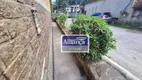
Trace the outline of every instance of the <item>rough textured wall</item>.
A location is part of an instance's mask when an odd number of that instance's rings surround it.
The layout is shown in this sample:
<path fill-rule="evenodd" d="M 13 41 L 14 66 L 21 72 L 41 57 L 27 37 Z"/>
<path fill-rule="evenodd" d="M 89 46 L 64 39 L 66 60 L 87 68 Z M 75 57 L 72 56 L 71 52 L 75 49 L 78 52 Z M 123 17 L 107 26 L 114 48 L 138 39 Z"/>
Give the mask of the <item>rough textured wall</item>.
<path fill-rule="evenodd" d="M 130 4 L 126 9 L 126 11 L 128 14 L 129 15 L 125 17 L 124 18 L 122 14 L 119 18 L 120 23 L 121 22 L 123 22 L 128 23 L 126 22 L 131 23 L 129 22 L 134 23 L 141 23 L 142 21 L 142 9 L 137 9 L 133 8 L 133 4 L 135 0 L 132 0 Z"/>
<path fill-rule="evenodd" d="M 142 9 L 138 9 L 132 8 L 132 4 L 134 3 L 131 3 L 128 7 L 126 11 L 128 12 L 128 16 L 125 17 L 121 16 L 119 20 L 121 22 L 123 22 L 128 23 L 126 22 L 131 23 L 129 22 L 134 23 L 142 23 Z"/>
<path fill-rule="evenodd" d="M 136 23 L 134 22 L 138 23 L 142 23 L 142 10 L 134 10 L 132 15 L 131 18 L 132 16 L 131 22 L 133 22 Z"/>
<path fill-rule="evenodd" d="M 132 20 L 133 10 L 132 6 L 133 4 L 133 0 L 132 0 L 130 4 L 128 6 L 125 11 L 129 14 L 125 17 L 123 17 L 123 15 L 120 16 L 119 21 L 122 22 L 131 22 Z"/>
<path fill-rule="evenodd" d="M 0 72 L 3 72 L 4 70 L 4 74 L 11 80 L 40 80 L 42 71 L 42 68 L 46 68 L 48 64 L 47 60 L 48 60 L 49 41 L 51 30 L 51 18 L 50 13 L 46 10 L 39 4 L 37 3 L 33 0 L 0 0 Z M 36 7 L 38 16 L 39 26 L 41 29 L 41 35 L 37 36 L 36 28 L 35 25 L 32 13 L 31 11 L 32 7 L 31 4 L 34 3 Z M 43 67 L 43 64 L 45 58 L 46 67 Z M 0 79 L 0 80 L 4 80 L 4 78 L 1 74 Z"/>

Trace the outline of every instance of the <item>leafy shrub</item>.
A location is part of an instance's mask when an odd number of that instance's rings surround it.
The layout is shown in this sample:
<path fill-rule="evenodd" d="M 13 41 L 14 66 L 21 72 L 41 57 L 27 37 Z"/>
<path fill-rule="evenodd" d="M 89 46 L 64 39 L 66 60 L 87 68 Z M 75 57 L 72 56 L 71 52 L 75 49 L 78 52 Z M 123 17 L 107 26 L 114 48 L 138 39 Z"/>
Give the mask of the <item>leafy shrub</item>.
<path fill-rule="evenodd" d="M 57 21 L 61 26 L 61 27 L 65 28 L 65 23 L 67 19 L 67 16 L 64 14 L 62 14 L 57 17 Z"/>
<path fill-rule="evenodd" d="M 71 24 L 71 30 L 73 33 L 74 34 L 84 34 L 89 35 L 90 44 L 90 48 L 89 46 L 90 50 L 89 53 L 84 53 L 84 54 L 82 53 L 81 55 L 84 59 L 89 60 L 101 60 L 101 56 L 104 55 L 106 55 L 107 54 L 109 50 L 114 49 L 115 49 L 115 46 L 116 40 L 117 39 L 113 38 L 113 34 L 109 29 L 109 28 L 108 24 L 99 18 L 97 17 L 92 17 L 85 15 L 81 15 L 83 14 L 76 16 L 77 17 L 72 20 L 73 22 L 73 24 Z"/>

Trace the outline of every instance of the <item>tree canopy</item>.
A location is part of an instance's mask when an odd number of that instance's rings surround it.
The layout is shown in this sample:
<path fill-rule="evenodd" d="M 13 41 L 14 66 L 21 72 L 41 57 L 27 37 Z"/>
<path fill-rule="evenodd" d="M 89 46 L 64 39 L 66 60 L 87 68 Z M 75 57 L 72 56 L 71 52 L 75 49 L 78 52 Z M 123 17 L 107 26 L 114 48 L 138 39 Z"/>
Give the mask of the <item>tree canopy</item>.
<path fill-rule="evenodd" d="M 87 0 L 69 0 L 69 4 L 72 5 L 79 4 L 80 5 L 84 5 Z"/>
<path fill-rule="evenodd" d="M 87 0 L 55 0 L 57 1 L 52 3 L 53 9 L 65 8 L 66 6 L 71 5 L 75 5 L 79 4 L 80 5 L 84 5 Z"/>

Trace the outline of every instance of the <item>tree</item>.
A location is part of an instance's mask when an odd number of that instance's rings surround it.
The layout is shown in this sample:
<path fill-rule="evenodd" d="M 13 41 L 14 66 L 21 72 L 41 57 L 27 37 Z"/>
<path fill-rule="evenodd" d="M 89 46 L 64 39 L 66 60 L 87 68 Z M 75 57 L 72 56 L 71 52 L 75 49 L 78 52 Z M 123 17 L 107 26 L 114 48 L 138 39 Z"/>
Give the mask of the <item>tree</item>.
<path fill-rule="evenodd" d="M 79 4 L 80 5 L 84 5 L 85 4 L 87 0 L 69 0 L 69 4 L 72 5 Z"/>
<path fill-rule="evenodd" d="M 52 9 L 55 10 L 57 9 L 57 5 L 56 2 L 52 2 Z"/>
<path fill-rule="evenodd" d="M 69 5 L 77 5 L 75 4 L 82 5 L 86 5 L 84 4 L 88 1 L 86 0 L 56 0 L 56 2 L 54 2 L 53 1 L 52 6 L 54 10 L 57 9 L 63 8 L 63 9 Z"/>
<path fill-rule="evenodd" d="M 56 5 L 58 9 L 61 8 L 65 8 L 68 4 L 68 0 L 56 0 Z"/>

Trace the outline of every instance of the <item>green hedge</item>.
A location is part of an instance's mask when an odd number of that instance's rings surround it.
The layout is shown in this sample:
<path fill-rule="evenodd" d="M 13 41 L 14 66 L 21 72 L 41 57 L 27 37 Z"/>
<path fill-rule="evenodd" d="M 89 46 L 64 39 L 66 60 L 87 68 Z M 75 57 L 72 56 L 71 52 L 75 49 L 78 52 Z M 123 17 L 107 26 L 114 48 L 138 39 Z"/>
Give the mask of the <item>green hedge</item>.
<path fill-rule="evenodd" d="M 102 57 L 100 56 L 105 55 L 107 54 L 109 50 L 114 49 L 115 49 L 115 46 L 116 40 L 117 39 L 113 38 L 113 34 L 110 30 L 107 23 L 100 19 L 101 18 L 95 17 L 91 17 L 86 15 L 80 14 L 82 15 L 75 16 L 77 17 L 72 20 L 74 22 L 71 25 L 71 30 L 73 33 L 74 34 L 85 34 L 89 35 L 90 43 L 90 48 L 89 46 L 90 50 L 89 53 L 82 53 L 81 56 L 86 60 L 93 60 L 97 61 L 102 59 Z"/>
<path fill-rule="evenodd" d="M 67 19 L 67 16 L 64 14 L 59 15 L 57 18 L 57 22 L 62 26 L 60 27 L 65 28 L 65 23 Z"/>

